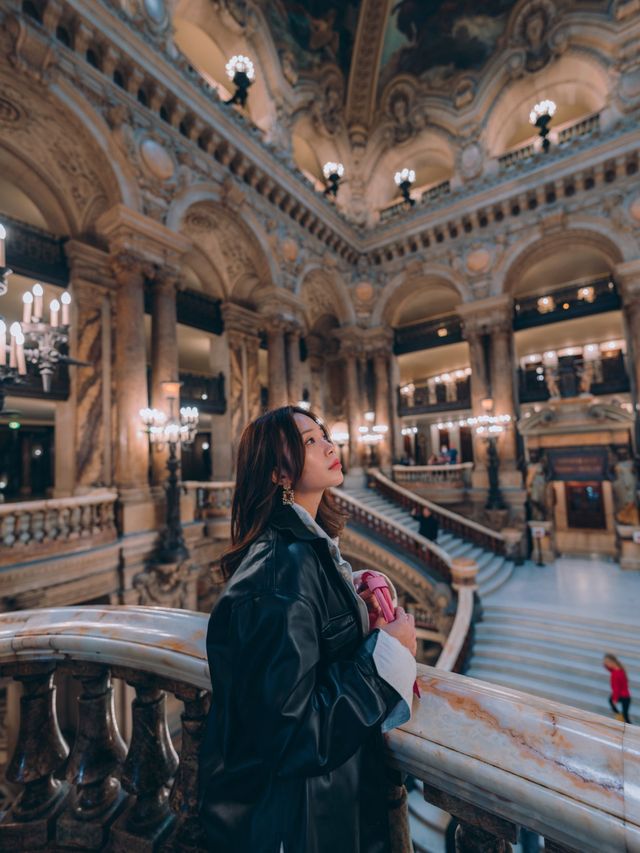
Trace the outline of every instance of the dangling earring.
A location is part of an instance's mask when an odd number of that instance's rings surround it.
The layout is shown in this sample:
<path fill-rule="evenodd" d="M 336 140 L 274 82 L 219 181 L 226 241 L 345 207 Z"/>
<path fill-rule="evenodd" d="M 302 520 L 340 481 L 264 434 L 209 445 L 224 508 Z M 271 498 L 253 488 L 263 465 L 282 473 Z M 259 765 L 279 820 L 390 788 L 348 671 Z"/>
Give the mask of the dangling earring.
<path fill-rule="evenodd" d="M 292 506 L 294 503 L 294 491 L 291 485 L 283 485 L 282 500 L 282 505 Z"/>

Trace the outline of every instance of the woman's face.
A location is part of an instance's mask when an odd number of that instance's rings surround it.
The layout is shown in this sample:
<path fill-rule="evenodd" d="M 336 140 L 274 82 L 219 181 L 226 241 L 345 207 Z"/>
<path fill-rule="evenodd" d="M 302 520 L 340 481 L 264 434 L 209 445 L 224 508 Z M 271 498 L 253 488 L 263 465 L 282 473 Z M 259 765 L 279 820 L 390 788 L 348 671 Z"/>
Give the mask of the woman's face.
<path fill-rule="evenodd" d="M 301 435 L 305 451 L 305 458 L 303 472 L 294 487 L 297 495 L 321 493 L 328 487 L 340 485 L 343 481 L 342 467 L 334 444 L 326 436 L 322 428 L 310 417 L 301 413 L 294 413 L 294 420 Z"/>

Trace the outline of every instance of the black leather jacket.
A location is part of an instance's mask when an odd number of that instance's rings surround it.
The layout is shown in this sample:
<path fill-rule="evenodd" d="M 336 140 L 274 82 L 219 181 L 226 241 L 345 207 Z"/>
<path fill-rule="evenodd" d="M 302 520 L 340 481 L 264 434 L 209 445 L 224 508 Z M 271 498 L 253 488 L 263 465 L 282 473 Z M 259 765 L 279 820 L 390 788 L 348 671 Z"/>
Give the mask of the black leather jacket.
<path fill-rule="evenodd" d="M 212 680 L 212 704 L 200 758 L 200 808 L 210 850 L 219 853 L 279 853 L 282 842 L 286 853 L 389 853 L 386 793 L 386 768 L 380 724 L 399 700 L 399 694 L 377 675 L 372 657 L 377 631 L 365 638 L 356 601 L 330 555 L 326 541 L 307 529 L 292 508 L 283 507 L 249 550 L 212 611 L 207 636 L 207 651 Z"/>

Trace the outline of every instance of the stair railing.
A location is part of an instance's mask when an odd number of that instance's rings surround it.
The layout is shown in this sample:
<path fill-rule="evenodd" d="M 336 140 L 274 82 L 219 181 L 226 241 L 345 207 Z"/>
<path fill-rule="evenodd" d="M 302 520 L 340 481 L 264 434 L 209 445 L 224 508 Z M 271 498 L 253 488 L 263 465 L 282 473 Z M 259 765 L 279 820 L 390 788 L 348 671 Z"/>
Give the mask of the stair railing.
<path fill-rule="evenodd" d="M 377 469 L 369 469 L 368 474 L 370 485 L 383 496 L 388 498 L 409 511 L 421 511 L 422 507 L 427 507 L 437 519 L 440 527 L 485 549 L 497 554 L 509 556 L 509 551 L 511 544 L 510 537 L 467 518 L 440 505 L 433 503 L 387 478 Z M 516 538 L 519 542 L 520 533 Z"/>
<path fill-rule="evenodd" d="M 89 850 L 163 849 L 167 853 L 182 850 L 203 853 L 208 849 L 197 817 L 198 751 L 204 732 L 210 685 L 205 649 L 206 615 L 163 608 L 125 607 L 71 607 L 0 614 L 0 675 L 23 684 L 19 736 L 6 775 L 21 791 L 0 821 L 0 848 L 36 851 L 58 846 Z M 425 799 L 459 818 L 457 843 L 461 850 L 509 851 L 524 827 L 545 837 L 545 850 L 609 853 L 640 850 L 640 791 L 637 756 L 640 752 L 640 736 L 635 727 L 540 698 L 434 668 L 419 666 L 420 699 L 414 699 L 412 721 L 387 735 L 389 763 L 423 781 Z M 79 686 L 78 720 L 71 753 L 57 721 L 54 681 L 58 670 L 76 679 Z M 134 690 L 130 743 L 121 738 L 113 708 L 113 679 L 126 681 Z M 184 709 L 178 757 L 170 739 L 165 701 L 168 693 L 178 698 Z"/>

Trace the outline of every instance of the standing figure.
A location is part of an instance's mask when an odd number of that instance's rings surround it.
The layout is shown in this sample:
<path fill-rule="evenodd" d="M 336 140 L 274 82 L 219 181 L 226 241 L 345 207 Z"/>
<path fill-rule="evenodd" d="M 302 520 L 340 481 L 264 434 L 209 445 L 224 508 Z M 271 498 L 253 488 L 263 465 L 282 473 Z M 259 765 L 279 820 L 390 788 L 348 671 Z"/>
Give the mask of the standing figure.
<path fill-rule="evenodd" d="M 612 654 L 607 653 L 604 657 L 603 664 L 610 674 L 610 680 L 611 694 L 609 698 L 609 703 L 614 713 L 627 723 L 631 723 L 629 716 L 629 709 L 631 700 L 626 670 L 617 657 Z M 620 708 L 617 706 L 620 702 Z"/>
<path fill-rule="evenodd" d="M 200 813 L 210 849 L 240 853 L 390 853 L 388 782 L 383 733 L 409 720 L 415 676 L 416 633 L 413 617 L 397 606 L 393 623 L 378 617 L 371 629 L 367 607 L 353 584 L 351 566 L 341 557 L 336 538 L 346 521 L 326 490 L 343 482 L 340 460 L 325 426 L 315 415 L 298 407 L 286 406 L 266 413 L 244 429 L 238 452 L 236 487 L 232 509 L 232 545 L 221 561 L 229 581 L 210 617 L 206 645 L 212 681 L 212 702 L 200 756 Z"/>

